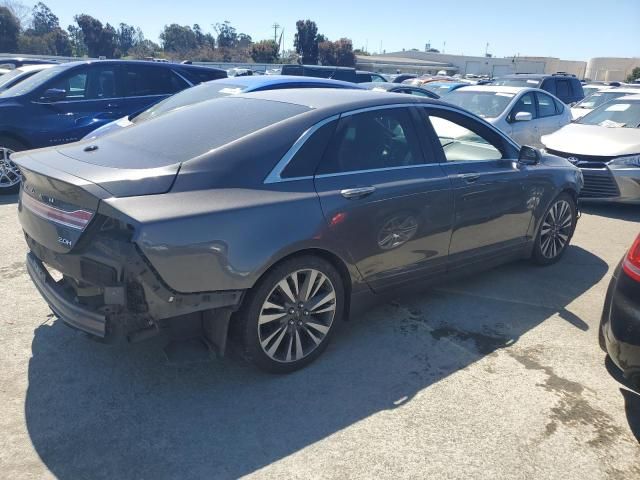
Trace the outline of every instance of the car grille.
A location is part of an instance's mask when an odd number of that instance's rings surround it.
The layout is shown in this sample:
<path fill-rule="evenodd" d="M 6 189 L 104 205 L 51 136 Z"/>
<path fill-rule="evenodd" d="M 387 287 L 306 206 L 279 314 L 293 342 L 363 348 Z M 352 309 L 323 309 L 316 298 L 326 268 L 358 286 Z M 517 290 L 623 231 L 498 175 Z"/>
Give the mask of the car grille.
<path fill-rule="evenodd" d="M 614 179 L 609 170 L 606 167 L 601 169 L 581 169 L 583 174 L 584 182 L 584 186 L 580 194 L 580 197 L 585 198 L 605 198 L 618 197 L 620 194 L 617 184 Z"/>
<path fill-rule="evenodd" d="M 548 153 L 564 158 L 570 159 L 571 163 L 580 168 L 583 174 L 584 182 L 584 186 L 580 194 L 581 198 L 607 198 L 618 197 L 620 194 L 618 187 L 610 171 L 605 164 L 615 157 L 605 156 L 599 156 L 576 154 L 547 149 Z"/>

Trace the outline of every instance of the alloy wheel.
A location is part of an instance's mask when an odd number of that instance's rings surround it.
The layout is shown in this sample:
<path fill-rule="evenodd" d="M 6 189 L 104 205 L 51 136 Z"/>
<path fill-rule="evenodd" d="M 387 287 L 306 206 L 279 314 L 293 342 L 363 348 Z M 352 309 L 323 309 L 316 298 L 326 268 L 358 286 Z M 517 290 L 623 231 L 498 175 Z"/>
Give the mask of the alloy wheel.
<path fill-rule="evenodd" d="M 552 259 L 560 255 L 568 243 L 570 238 L 573 226 L 573 212 L 571 207 L 566 200 L 559 200 L 550 208 L 544 218 L 541 229 L 540 236 L 540 249 L 542 254 L 545 258 Z"/>
<path fill-rule="evenodd" d="M 329 277 L 316 269 L 302 269 L 289 274 L 277 283 L 267 297 L 261 308 L 258 321 L 258 336 L 262 349 L 268 357 L 277 362 L 288 363 L 298 361 L 306 357 L 320 345 L 328 333 L 332 325 L 336 310 L 336 291 Z"/>
<path fill-rule="evenodd" d="M 19 168 L 10 160 L 10 154 L 15 153 L 11 149 L 0 146 L 0 188 L 9 188 L 19 183 L 21 179 Z"/>

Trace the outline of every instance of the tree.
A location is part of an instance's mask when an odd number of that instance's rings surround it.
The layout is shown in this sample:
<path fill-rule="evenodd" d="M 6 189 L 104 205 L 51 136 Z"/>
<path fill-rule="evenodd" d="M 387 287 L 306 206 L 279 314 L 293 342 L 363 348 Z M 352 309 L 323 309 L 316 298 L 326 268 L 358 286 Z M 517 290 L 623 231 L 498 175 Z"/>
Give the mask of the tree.
<path fill-rule="evenodd" d="M 255 43 L 251 46 L 251 58 L 257 63 L 274 63 L 278 60 L 279 56 L 279 47 L 277 43 L 273 40 L 262 40 L 262 41 Z"/>
<path fill-rule="evenodd" d="M 190 26 L 183 26 L 176 24 L 170 24 L 172 25 L 165 26 L 163 32 L 159 35 L 165 51 L 182 53 L 197 48 L 196 35 Z"/>
<path fill-rule="evenodd" d="M 32 8 L 18 0 L 2 0 L 0 3 L 0 7 L 6 7 L 14 16 L 18 21 L 21 26 L 29 25 L 28 24 L 31 18 L 32 12 Z"/>
<path fill-rule="evenodd" d="M 18 40 L 20 29 L 20 22 L 12 12 L 12 11 L 5 7 L 0 7 L 0 51 L 5 52 L 13 52 L 17 51 L 18 45 Z"/>
<path fill-rule="evenodd" d="M 50 33 L 57 29 L 60 29 L 58 17 L 43 3 L 39 2 L 33 7 L 32 14 L 32 26 L 30 30 L 36 35 L 45 35 Z"/>
<path fill-rule="evenodd" d="M 71 47 L 71 55 L 78 57 L 83 57 L 88 55 L 88 50 L 84 41 L 84 36 L 81 28 L 77 26 L 73 25 L 69 25 L 67 29 L 69 36 L 70 43 Z"/>
<path fill-rule="evenodd" d="M 116 32 L 116 44 L 119 51 L 122 56 L 127 55 L 129 51 L 135 44 L 137 40 L 137 32 L 135 27 L 124 23 L 120 23 L 118 28 Z"/>
<path fill-rule="evenodd" d="M 83 39 L 88 51 L 88 55 L 92 57 L 97 57 L 104 56 L 108 58 L 113 58 L 116 53 L 116 31 L 109 23 L 103 26 L 101 22 L 92 16 L 84 14 L 74 16 L 74 18 L 82 32 Z"/>
<path fill-rule="evenodd" d="M 225 21 L 223 24 L 218 23 L 213 27 L 217 34 L 217 45 L 221 48 L 237 48 L 239 39 L 235 28 L 231 25 L 229 21 Z M 250 36 L 249 39 L 250 42 Z"/>
<path fill-rule="evenodd" d="M 342 38 L 337 41 L 333 42 L 327 40 L 319 44 L 318 48 L 319 52 L 319 60 L 322 65 L 354 67 L 356 58 L 353 49 L 352 41 L 347 38 Z"/>
<path fill-rule="evenodd" d="M 161 51 L 161 47 L 150 40 L 144 39 L 141 41 L 136 42 L 135 46 L 130 49 L 128 53 L 131 57 L 138 59 L 143 59 L 149 57 L 155 57 L 157 52 Z"/>
<path fill-rule="evenodd" d="M 318 60 L 318 38 L 317 31 L 318 31 L 316 23 L 308 19 L 306 20 L 297 20 L 296 25 L 297 32 L 295 35 L 294 44 L 296 51 L 301 58 L 302 64 L 317 64 Z"/>
<path fill-rule="evenodd" d="M 635 67 L 629 75 L 625 81 L 630 83 L 635 81 L 636 80 L 640 79 L 640 67 Z"/>

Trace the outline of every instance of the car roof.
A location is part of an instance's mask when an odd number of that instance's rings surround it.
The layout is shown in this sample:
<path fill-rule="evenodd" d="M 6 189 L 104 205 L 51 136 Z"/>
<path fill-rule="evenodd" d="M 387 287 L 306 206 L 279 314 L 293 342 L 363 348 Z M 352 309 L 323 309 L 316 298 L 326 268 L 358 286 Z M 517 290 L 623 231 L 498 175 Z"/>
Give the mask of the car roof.
<path fill-rule="evenodd" d="M 82 65 L 99 64 L 108 64 L 110 63 L 126 65 L 149 65 L 160 68 L 174 68 L 197 69 L 216 70 L 227 73 L 226 71 L 218 68 L 206 66 L 165 62 L 160 62 L 144 60 L 132 60 L 110 59 L 106 59 L 102 60 L 90 60 L 76 61 L 58 64 L 53 66 L 64 68 L 64 69 Z"/>
<path fill-rule="evenodd" d="M 633 94 L 629 95 L 626 95 L 622 97 L 617 98 L 615 101 L 621 101 L 619 100 L 630 101 L 640 101 L 640 94 Z"/>
<path fill-rule="evenodd" d="M 56 66 L 56 64 L 31 64 L 27 65 L 24 65 L 15 69 L 26 73 L 29 72 L 42 70 Z"/>
<path fill-rule="evenodd" d="M 636 94 L 640 94 L 640 90 L 638 88 L 628 87 L 611 87 L 613 88 L 609 88 L 605 89 L 607 94 L 608 93 L 625 93 Z"/>
<path fill-rule="evenodd" d="M 325 110 L 336 113 L 356 109 L 388 104 L 417 103 L 435 104 L 440 105 L 445 103 L 427 97 L 407 96 L 392 93 L 362 89 L 293 89 L 273 90 L 236 94 L 234 98 L 248 98 L 289 103 L 307 107 L 316 110 Z"/>
<path fill-rule="evenodd" d="M 313 77 L 286 75 L 262 75 L 258 76 L 230 77 L 230 78 L 214 80 L 213 82 L 232 84 L 249 88 L 258 88 L 272 85 L 276 85 L 292 83 L 301 84 L 325 84 L 328 86 L 348 88 L 352 88 L 356 89 L 361 87 L 354 83 L 337 80 Z"/>
<path fill-rule="evenodd" d="M 482 92 L 505 93 L 516 94 L 525 91 L 541 91 L 540 89 L 525 87 L 498 86 L 493 85 L 471 85 L 456 89 L 456 91 L 477 91 Z"/>

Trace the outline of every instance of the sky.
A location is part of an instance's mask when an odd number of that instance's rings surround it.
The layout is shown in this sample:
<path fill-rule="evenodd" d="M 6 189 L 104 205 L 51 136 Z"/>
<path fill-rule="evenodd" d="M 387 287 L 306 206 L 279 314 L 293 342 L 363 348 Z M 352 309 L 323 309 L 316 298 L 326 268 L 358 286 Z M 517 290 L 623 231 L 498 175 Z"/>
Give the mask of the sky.
<path fill-rule="evenodd" d="M 185 25 L 199 24 L 206 31 L 212 31 L 212 24 L 228 20 L 238 31 L 251 35 L 254 41 L 273 37 L 273 23 L 279 23 L 285 30 L 285 48 L 292 48 L 296 20 L 311 19 L 317 23 L 319 32 L 334 40 L 343 37 L 351 38 L 355 48 L 367 48 L 369 52 L 390 52 L 414 48 L 423 50 L 427 41 L 435 48 L 450 54 L 484 55 L 488 43 L 488 52 L 498 57 L 518 55 L 558 57 L 569 60 L 587 60 L 593 57 L 640 57 L 640 0 L 618 0 L 610 3 L 599 0 L 538 0 L 525 2 L 518 0 L 391 1 L 369 0 L 316 1 L 250 0 L 217 2 L 210 0 L 116 0 L 94 1 L 43 0 L 60 19 L 61 26 L 66 27 L 72 23 L 75 14 L 86 13 L 115 26 L 121 22 L 140 27 L 147 38 L 157 42 L 164 25 L 174 23 Z"/>

